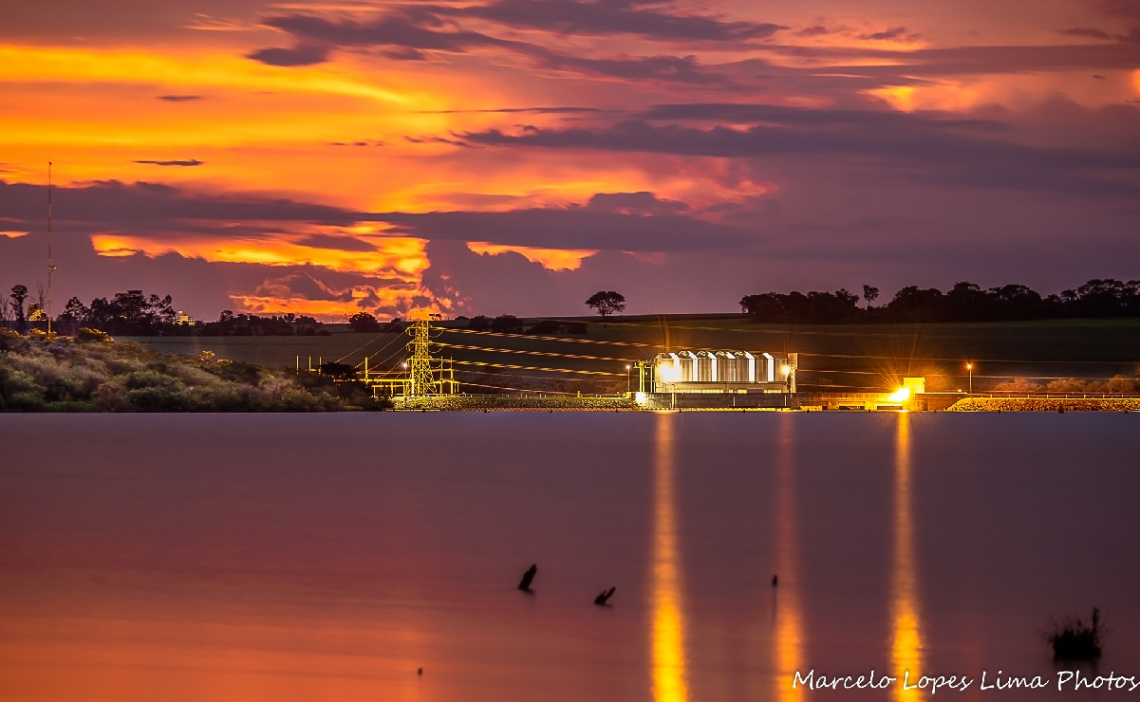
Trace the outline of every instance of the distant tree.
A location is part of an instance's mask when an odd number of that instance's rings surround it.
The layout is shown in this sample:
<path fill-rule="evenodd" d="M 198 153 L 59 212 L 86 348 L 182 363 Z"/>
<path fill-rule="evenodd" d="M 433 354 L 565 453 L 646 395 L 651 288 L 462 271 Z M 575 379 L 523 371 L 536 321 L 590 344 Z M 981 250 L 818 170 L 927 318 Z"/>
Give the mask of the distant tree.
<path fill-rule="evenodd" d="M 468 320 L 468 329 L 479 331 L 487 331 L 490 329 L 491 319 L 484 315 L 478 315 Z"/>
<path fill-rule="evenodd" d="M 74 335 L 80 327 L 86 324 L 91 311 L 78 298 L 73 296 L 68 301 L 63 312 L 59 317 L 59 321 L 68 327 Z"/>
<path fill-rule="evenodd" d="M 1022 377 L 1015 377 L 1010 380 L 994 385 L 992 390 L 998 392 L 1023 393 L 1041 392 L 1042 386 L 1032 381 Z"/>
<path fill-rule="evenodd" d="M 1074 379 L 1057 379 L 1047 383 L 1046 390 L 1053 393 L 1070 393 L 1085 392 L 1087 389 L 1086 383 L 1082 380 Z"/>
<path fill-rule="evenodd" d="M 920 289 L 916 286 L 908 286 L 899 290 L 887 307 L 889 312 L 894 316 L 895 321 L 908 322 L 931 322 L 940 321 L 943 308 L 943 294 L 937 289 Z"/>
<path fill-rule="evenodd" d="M 1136 379 L 1127 376 L 1118 374 L 1106 382 L 1106 391 L 1114 393 L 1130 393 L 1136 391 Z"/>
<path fill-rule="evenodd" d="M 878 298 L 880 292 L 878 288 L 864 284 L 863 287 L 863 298 L 866 302 L 868 307 Z"/>
<path fill-rule="evenodd" d="M 616 291 L 599 291 L 590 297 L 585 303 L 589 307 L 593 308 L 603 318 L 617 312 L 622 312 L 625 308 L 625 297 Z"/>
<path fill-rule="evenodd" d="M 490 330 L 497 333 L 520 334 L 523 330 L 523 325 L 521 321 L 513 315 L 507 314 L 502 314 L 490 322 Z"/>
<path fill-rule="evenodd" d="M 1011 284 L 998 288 L 994 288 L 989 291 L 997 317 L 1004 320 L 1024 320 L 1040 317 L 1042 313 L 1042 299 L 1040 294 L 1023 285 Z"/>
<path fill-rule="evenodd" d="M 373 315 L 365 312 L 358 312 L 349 317 L 348 322 L 349 326 L 354 332 L 363 333 L 377 333 L 381 331 L 381 327 Z"/>
<path fill-rule="evenodd" d="M 356 370 L 352 365 L 335 362 L 326 362 L 319 365 L 319 370 L 322 375 L 326 375 L 335 379 L 341 379 L 343 380 L 355 378 Z"/>
<path fill-rule="evenodd" d="M 533 325 L 524 332 L 528 334 L 544 335 L 565 333 L 565 325 L 553 320 L 541 320 Z"/>
<path fill-rule="evenodd" d="M 28 291 L 26 286 L 18 284 L 12 287 L 10 295 L 11 300 L 10 304 L 14 320 L 22 327 L 26 319 L 24 303 L 28 296 Z"/>
<path fill-rule="evenodd" d="M 1105 317 L 1134 316 L 1140 313 L 1140 281 L 1130 281 L 1126 283 L 1112 279 L 1094 279 L 1074 290 L 1067 290 L 1062 293 L 1068 304 L 1066 306 L 1070 315 L 1082 317 Z"/>
<path fill-rule="evenodd" d="M 841 288 L 834 293 L 812 291 L 806 294 L 795 291 L 788 294 L 772 293 L 745 296 L 740 302 L 742 310 L 756 322 L 797 323 L 837 323 L 853 320 L 860 312 L 857 305 L 859 297 Z"/>

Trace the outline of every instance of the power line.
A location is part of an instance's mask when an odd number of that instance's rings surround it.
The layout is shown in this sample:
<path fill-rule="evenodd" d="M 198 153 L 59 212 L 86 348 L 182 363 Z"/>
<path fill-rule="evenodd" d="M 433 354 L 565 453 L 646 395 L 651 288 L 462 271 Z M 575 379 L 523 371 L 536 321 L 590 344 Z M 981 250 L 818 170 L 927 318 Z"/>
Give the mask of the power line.
<path fill-rule="evenodd" d="M 554 352 L 548 352 L 532 350 L 495 348 L 456 344 L 451 344 L 443 342 L 434 342 L 441 346 L 458 349 L 489 352 L 510 353 L 539 356 L 612 362 L 633 363 L 640 359 L 631 359 L 575 354 L 565 354 Z"/>
<path fill-rule="evenodd" d="M 451 333 L 474 334 L 494 336 L 498 337 L 561 342 L 570 343 L 599 344 L 633 347 L 660 348 L 659 345 L 631 342 L 605 340 L 558 337 L 523 334 L 519 334 L 444 327 L 439 327 L 442 331 Z"/>
<path fill-rule="evenodd" d="M 601 371 L 577 370 L 557 368 L 523 366 L 519 365 L 457 360 L 451 361 L 456 364 L 484 367 L 489 367 L 507 369 L 514 369 L 544 372 L 567 373 L 600 376 L 608 376 L 612 377 L 623 376 L 625 375 Z"/>

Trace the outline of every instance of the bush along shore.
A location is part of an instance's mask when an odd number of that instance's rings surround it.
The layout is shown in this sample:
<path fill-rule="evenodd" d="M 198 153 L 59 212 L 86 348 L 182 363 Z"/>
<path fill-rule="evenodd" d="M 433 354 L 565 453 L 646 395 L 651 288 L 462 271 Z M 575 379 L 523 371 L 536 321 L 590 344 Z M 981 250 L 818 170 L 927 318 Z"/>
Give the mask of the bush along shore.
<path fill-rule="evenodd" d="M 946 411 L 969 412 L 1021 412 L 1110 411 L 1125 412 L 1140 411 L 1140 397 L 1102 397 L 1098 398 L 1048 397 L 974 397 L 961 399 Z"/>
<path fill-rule="evenodd" d="M 130 343 L 116 342 L 102 332 L 84 328 L 74 338 L 49 336 L 40 331 L 25 336 L 0 330 L 0 411 L 209 412 L 213 411 L 238 412 L 323 411 L 390 408 L 390 402 L 374 400 L 366 387 L 356 383 L 335 383 L 327 377 L 232 362 L 205 353 L 200 357 L 164 356 Z"/>

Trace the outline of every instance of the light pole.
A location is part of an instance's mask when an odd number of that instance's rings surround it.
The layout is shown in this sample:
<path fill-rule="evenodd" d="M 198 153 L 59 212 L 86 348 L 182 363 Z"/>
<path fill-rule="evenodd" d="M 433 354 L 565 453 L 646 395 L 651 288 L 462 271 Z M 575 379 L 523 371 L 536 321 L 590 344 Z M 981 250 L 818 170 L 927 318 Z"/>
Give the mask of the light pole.
<path fill-rule="evenodd" d="M 969 375 L 969 390 L 968 394 L 972 397 L 972 377 L 973 363 L 969 361 L 966 365 Z"/>
<path fill-rule="evenodd" d="M 631 391 L 631 378 L 630 374 L 631 366 L 630 364 L 626 364 L 625 368 L 627 372 L 627 391 L 626 395 L 629 396 Z"/>

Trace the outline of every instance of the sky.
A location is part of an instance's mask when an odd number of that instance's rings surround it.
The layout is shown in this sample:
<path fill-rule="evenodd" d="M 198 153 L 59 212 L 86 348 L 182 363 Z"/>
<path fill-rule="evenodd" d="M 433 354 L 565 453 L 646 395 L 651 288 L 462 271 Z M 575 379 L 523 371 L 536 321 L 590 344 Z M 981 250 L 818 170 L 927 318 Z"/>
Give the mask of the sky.
<path fill-rule="evenodd" d="M 741 0 L 442 0 L 414 2 L 211 0 L 0 0 L 0 289 L 24 283 L 35 295 L 46 282 L 48 161 L 52 165 L 54 307 L 134 288 L 174 297 L 175 307 L 212 320 L 222 311 L 307 314 L 334 323 L 362 310 L 385 319 L 424 307 L 449 315 L 586 315 L 585 299 L 600 289 L 622 292 L 630 314 L 737 311 L 743 295 L 878 286 L 886 299 L 906 284 L 945 289 L 962 280 L 989 287 L 1019 282 L 1048 295 L 1095 278 L 1140 279 L 1140 0 L 818 0 L 814 3 Z"/>

